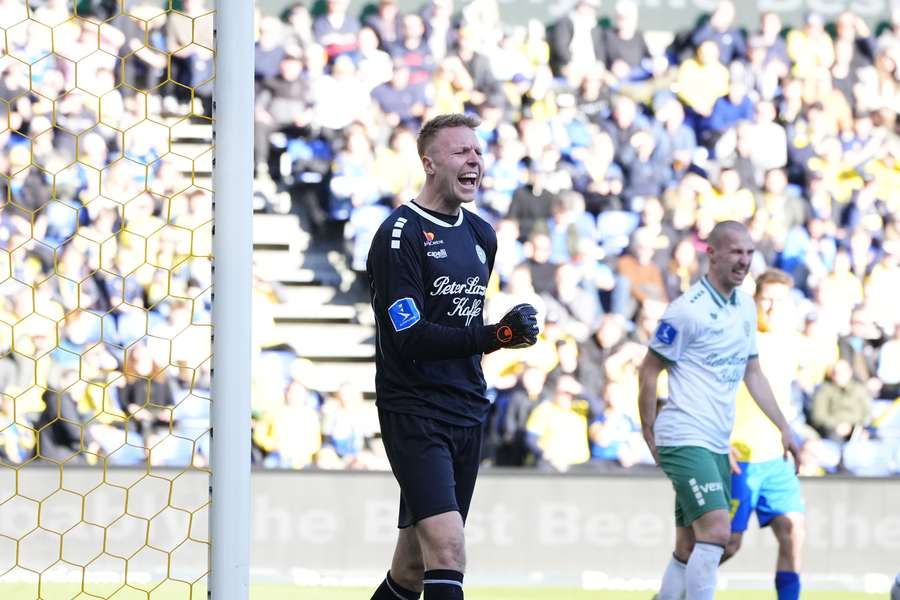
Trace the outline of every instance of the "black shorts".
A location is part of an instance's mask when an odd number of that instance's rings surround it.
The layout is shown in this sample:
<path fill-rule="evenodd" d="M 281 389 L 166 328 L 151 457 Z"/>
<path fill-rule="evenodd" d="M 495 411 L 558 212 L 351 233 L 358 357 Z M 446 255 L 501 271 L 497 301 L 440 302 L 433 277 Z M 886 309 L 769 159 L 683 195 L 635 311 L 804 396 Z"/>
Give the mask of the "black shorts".
<path fill-rule="evenodd" d="M 483 426 L 460 427 L 425 417 L 379 410 L 379 418 L 384 446 L 393 472 L 401 488 L 398 528 L 406 528 L 428 517 L 457 510 L 465 522 L 471 502 L 480 461 Z"/>

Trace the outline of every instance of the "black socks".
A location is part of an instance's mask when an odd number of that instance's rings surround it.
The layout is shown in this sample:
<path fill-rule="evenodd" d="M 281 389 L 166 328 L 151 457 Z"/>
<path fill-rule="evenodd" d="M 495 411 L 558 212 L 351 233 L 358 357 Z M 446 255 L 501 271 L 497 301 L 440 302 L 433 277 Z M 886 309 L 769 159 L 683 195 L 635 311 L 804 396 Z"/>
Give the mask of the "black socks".
<path fill-rule="evenodd" d="M 393 580 L 389 571 L 385 578 L 370 600 L 417 600 L 421 597 L 419 593 L 405 588 Z"/>
<path fill-rule="evenodd" d="M 451 570 L 430 570 L 425 572 L 423 581 L 424 585 L 424 600 L 464 600 L 463 587 L 463 573 Z"/>

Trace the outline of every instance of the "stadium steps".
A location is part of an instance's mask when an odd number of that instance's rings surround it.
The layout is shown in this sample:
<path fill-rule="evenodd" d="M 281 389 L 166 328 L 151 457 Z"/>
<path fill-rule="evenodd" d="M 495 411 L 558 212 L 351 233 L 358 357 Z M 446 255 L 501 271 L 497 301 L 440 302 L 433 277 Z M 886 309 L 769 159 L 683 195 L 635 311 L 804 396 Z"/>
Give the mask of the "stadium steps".
<path fill-rule="evenodd" d="M 314 322 L 352 323 L 356 318 L 357 312 L 355 307 L 341 298 L 342 294 L 334 286 L 314 285 L 282 286 L 279 292 L 283 297 L 284 302 L 273 307 L 276 325 L 285 323 Z"/>
<path fill-rule="evenodd" d="M 282 250 L 292 253 L 299 258 L 300 253 L 308 249 L 311 241 L 310 235 L 300 227 L 299 218 L 295 215 L 288 215 L 257 213 L 253 215 L 252 230 L 254 250 Z"/>
<path fill-rule="evenodd" d="M 309 387 L 324 393 L 334 393 L 341 384 L 349 381 L 358 385 L 363 393 L 368 397 L 373 397 L 375 390 L 375 363 L 367 361 L 363 362 L 322 360 L 315 360 L 306 382 Z"/>
<path fill-rule="evenodd" d="M 333 360 L 356 361 L 371 361 L 375 351 L 374 327 L 352 323 L 324 323 L 319 321 L 311 323 L 279 323 L 278 328 L 279 336 L 289 343 L 297 352 L 299 356 L 318 361 Z"/>
<path fill-rule="evenodd" d="M 264 278 L 278 283 L 284 302 L 273 307 L 275 326 L 280 337 L 292 345 L 300 356 L 311 360 L 314 365 L 308 386 L 325 393 L 333 393 L 345 380 L 358 384 L 368 398 L 374 396 L 374 325 L 368 300 L 358 287 L 352 286 L 353 276 L 348 270 L 338 244 L 316 241 L 303 229 L 296 215 L 262 213 L 253 214 L 252 229 L 255 271 Z M 212 190 L 212 153 L 208 152 L 213 140 L 212 128 L 207 121 L 171 119 L 171 152 L 192 159 L 192 172 L 188 163 L 178 163 L 184 175 L 192 178 L 196 185 Z M 254 181 L 254 192 L 273 200 L 276 212 L 289 205 L 287 196 L 263 178 Z"/>
<path fill-rule="evenodd" d="M 177 142 L 182 142 L 203 143 L 206 148 L 211 144 L 213 137 L 213 132 L 211 124 L 207 121 L 203 120 L 189 120 L 165 119 L 162 121 L 168 125 L 173 146 Z"/>
<path fill-rule="evenodd" d="M 209 141 L 203 142 L 185 142 L 180 140 L 177 142 L 173 142 L 170 147 L 170 151 L 181 156 L 194 160 L 203 157 L 211 161 L 212 155 L 211 151 L 212 147 Z"/>

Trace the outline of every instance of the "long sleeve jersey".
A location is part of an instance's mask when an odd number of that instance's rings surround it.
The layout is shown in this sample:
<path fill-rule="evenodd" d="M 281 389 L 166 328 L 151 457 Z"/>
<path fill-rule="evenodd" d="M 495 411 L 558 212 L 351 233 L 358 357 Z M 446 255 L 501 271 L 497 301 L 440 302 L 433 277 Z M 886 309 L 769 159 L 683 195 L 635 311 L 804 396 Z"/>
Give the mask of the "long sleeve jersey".
<path fill-rule="evenodd" d="M 410 202 L 396 209 L 381 225 L 372 242 L 367 261 L 367 272 L 376 324 L 376 404 L 383 410 L 434 418 L 458 426 L 480 425 L 486 417 L 489 407 L 481 364 L 481 354 L 488 348 L 491 333 L 483 321 L 485 294 L 497 247 L 496 236 L 491 226 L 472 212 L 463 209 L 455 216 L 440 215 Z"/>

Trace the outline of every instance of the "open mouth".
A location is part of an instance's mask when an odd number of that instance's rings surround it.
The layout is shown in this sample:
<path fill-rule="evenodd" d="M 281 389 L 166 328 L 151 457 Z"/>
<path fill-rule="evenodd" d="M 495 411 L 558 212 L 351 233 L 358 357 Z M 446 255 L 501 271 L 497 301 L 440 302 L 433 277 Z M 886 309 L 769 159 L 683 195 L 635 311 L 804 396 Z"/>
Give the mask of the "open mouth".
<path fill-rule="evenodd" d="M 477 188 L 478 180 L 478 176 L 475 174 L 465 174 L 458 177 L 458 180 L 463 187 L 473 190 Z"/>

